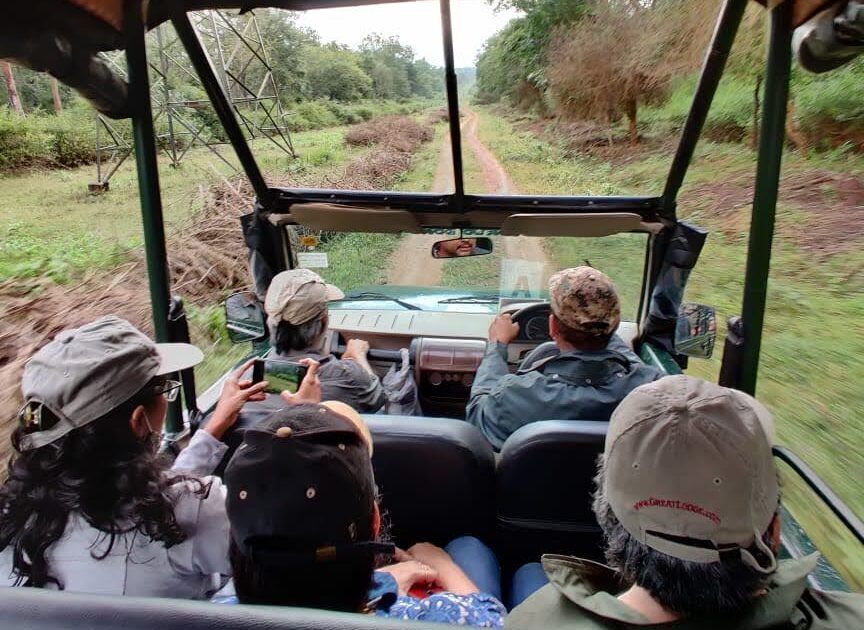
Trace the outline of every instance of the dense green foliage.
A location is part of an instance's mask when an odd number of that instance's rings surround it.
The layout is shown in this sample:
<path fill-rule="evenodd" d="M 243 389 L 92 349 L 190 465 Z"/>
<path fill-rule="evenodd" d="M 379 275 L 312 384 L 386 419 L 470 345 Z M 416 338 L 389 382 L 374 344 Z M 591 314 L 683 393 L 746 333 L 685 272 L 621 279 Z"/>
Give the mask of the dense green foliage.
<path fill-rule="evenodd" d="M 710 25 L 720 8 L 720 0 L 657 0 L 647 3 L 636 0 L 585 0 L 569 3 L 552 0 L 488 0 L 490 4 L 515 7 L 525 11 L 525 16 L 514 21 L 487 42 L 477 61 L 477 103 L 501 102 L 545 115 L 615 127 L 623 119 L 629 119 L 632 142 L 645 132 L 663 134 L 678 129 L 686 117 L 710 33 Z M 864 70 L 864 58 L 826 75 L 811 75 L 795 66 L 792 79 L 789 140 L 800 148 L 823 150 L 840 147 L 864 150 L 864 107 L 859 96 Z M 735 141 L 752 140 L 759 115 L 765 41 L 765 11 L 754 4 L 748 8 L 708 122 L 708 137 Z"/>
<path fill-rule="evenodd" d="M 530 107 L 541 102 L 546 86 L 547 48 L 555 28 L 571 24 L 584 15 L 587 2 L 583 0 L 572 0 L 565 2 L 558 0 L 488 0 L 498 8 L 515 8 L 525 12 L 525 16 L 513 20 L 501 31 L 487 41 L 478 59 L 476 98 L 480 103 L 489 103 L 504 99 Z"/>
<path fill-rule="evenodd" d="M 443 70 L 415 57 L 414 51 L 395 38 L 369 34 L 356 51 L 334 43 L 322 44 L 316 32 L 298 26 L 293 13 L 274 10 L 256 12 L 257 23 L 285 115 L 281 120 L 291 133 L 366 121 L 374 116 L 412 113 L 444 95 Z M 0 104 L 0 172 L 11 169 L 70 167 L 95 161 L 98 126 L 104 142 L 107 135 L 90 107 L 65 86 L 60 88 L 63 112 L 54 115 L 49 76 L 14 66 L 14 75 L 25 116 L 19 116 Z M 183 51 L 171 49 L 176 63 L 169 63 L 165 74 L 171 101 L 193 104 L 174 108 L 192 128 L 201 131 L 200 141 L 225 141 L 224 132 L 212 107 L 200 104 L 208 102 L 204 89 L 187 70 L 188 62 Z M 248 86 L 264 86 L 266 67 L 255 58 L 256 54 L 233 42 L 224 42 L 238 56 L 237 79 Z M 161 111 L 162 86 L 155 71 L 150 77 L 158 100 L 154 101 L 155 125 L 160 144 L 168 144 L 167 116 Z M 271 127 L 262 107 L 241 105 L 243 118 Z M 127 120 L 108 122 L 125 143 L 131 144 L 131 130 Z M 175 140 L 182 148 L 194 137 L 189 128 L 175 125 Z M 152 64 L 159 64 L 158 40 L 154 34 L 148 40 L 148 50 Z M 0 80 L 0 102 L 8 102 L 5 83 Z M 204 45 L 213 46 L 214 38 L 203 37 Z M 164 41 L 175 38 L 172 33 L 163 34 Z M 215 59 L 218 51 L 211 47 L 210 56 Z"/>
<path fill-rule="evenodd" d="M 0 171 L 10 169 L 34 166 L 61 167 L 70 167 L 88 163 L 94 159 L 95 145 L 95 116 L 81 109 L 67 110 L 58 116 L 39 113 L 24 117 L 19 116 L 4 107 L 0 107 Z"/>

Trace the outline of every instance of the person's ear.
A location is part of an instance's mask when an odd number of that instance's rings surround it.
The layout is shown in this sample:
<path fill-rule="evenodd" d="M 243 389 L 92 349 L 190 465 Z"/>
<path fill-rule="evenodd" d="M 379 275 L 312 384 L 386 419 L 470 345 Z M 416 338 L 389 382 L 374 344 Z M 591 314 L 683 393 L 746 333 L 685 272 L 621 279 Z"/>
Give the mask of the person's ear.
<path fill-rule="evenodd" d="M 550 336 L 553 341 L 557 341 L 559 336 L 558 322 L 554 314 L 550 313 L 549 318 L 549 332 Z"/>
<path fill-rule="evenodd" d="M 130 427 L 135 435 L 142 439 L 146 437 L 150 434 L 150 427 L 145 408 L 143 405 L 138 405 L 133 411 L 129 421 Z"/>
<path fill-rule="evenodd" d="M 381 528 L 381 515 L 379 507 L 377 501 L 373 505 L 372 528 L 372 532 L 373 538 L 377 538 L 380 532 Z"/>
<path fill-rule="evenodd" d="M 769 526 L 770 547 L 775 554 L 779 551 L 781 542 L 781 522 L 779 513 L 776 512 Z"/>

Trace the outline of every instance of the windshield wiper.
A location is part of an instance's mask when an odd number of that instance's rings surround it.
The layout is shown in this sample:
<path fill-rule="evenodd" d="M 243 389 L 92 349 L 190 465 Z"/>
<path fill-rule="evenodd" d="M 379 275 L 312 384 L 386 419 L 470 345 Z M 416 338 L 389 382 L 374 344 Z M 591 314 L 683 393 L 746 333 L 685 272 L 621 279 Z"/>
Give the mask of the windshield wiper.
<path fill-rule="evenodd" d="M 438 304 L 482 304 L 497 303 L 499 299 L 498 297 L 486 296 L 464 296 L 460 297 L 448 298 L 439 300 Z"/>
<path fill-rule="evenodd" d="M 392 301 L 409 310 L 424 310 L 416 305 L 382 293 L 367 292 L 350 295 L 346 295 L 341 301 L 357 300 L 362 301 Z"/>

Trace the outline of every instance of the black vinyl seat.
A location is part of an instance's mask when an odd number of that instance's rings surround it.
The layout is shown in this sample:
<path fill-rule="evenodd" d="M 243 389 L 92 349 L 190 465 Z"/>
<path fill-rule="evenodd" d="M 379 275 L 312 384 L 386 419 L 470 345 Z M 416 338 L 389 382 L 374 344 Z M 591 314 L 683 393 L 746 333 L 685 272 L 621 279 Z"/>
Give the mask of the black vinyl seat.
<path fill-rule="evenodd" d="M 0 588 L 0 627 L 17 630 L 67 630 L 71 628 L 85 628 L 89 630 L 153 630 L 210 630 L 214 628 L 237 630 L 399 630 L 440 630 L 441 626 L 417 621 L 402 621 L 368 615 L 344 613 L 298 608 L 240 605 L 224 605 L 176 599 L 94 595 L 30 588 L 8 588 Z"/>
<path fill-rule="evenodd" d="M 603 451 L 608 422 L 594 421 L 547 420 L 525 425 L 510 436 L 501 449 L 496 476 L 497 492 L 496 547 L 508 555 L 502 561 L 510 567 L 536 560 L 544 553 L 560 553 L 600 559 L 602 537 L 591 507 L 597 458 Z"/>
<path fill-rule="evenodd" d="M 494 520 L 495 463 L 492 449 L 477 429 L 463 421 L 451 419 L 374 414 L 364 416 L 374 439 L 373 463 L 383 511 L 389 518 L 394 543 L 404 547 L 425 540 L 442 546 L 459 535 L 474 535 L 488 541 Z"/>

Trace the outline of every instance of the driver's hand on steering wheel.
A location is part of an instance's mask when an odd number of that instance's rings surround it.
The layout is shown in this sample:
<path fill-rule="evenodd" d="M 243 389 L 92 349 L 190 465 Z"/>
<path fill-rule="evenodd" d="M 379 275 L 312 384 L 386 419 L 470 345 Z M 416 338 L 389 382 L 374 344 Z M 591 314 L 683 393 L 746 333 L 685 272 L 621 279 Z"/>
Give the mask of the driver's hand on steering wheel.
<path fill-rule="evenodd" d="M 511 315 L 507 313 L 498 314 L 493 320 L 488 331 L 488 341 L 493 342 L 502 343 L 506 345 L 515 340 L 519 333 L 520 328 L 518 324 L 512 321 Z"/>
<path fill-rule="evenodd" d="M 370 347 L 367 341 L 359 339 L 351 339 L 347 341 L 346 348 L 342 355 L 343 359 L 365 360 Z"/>

